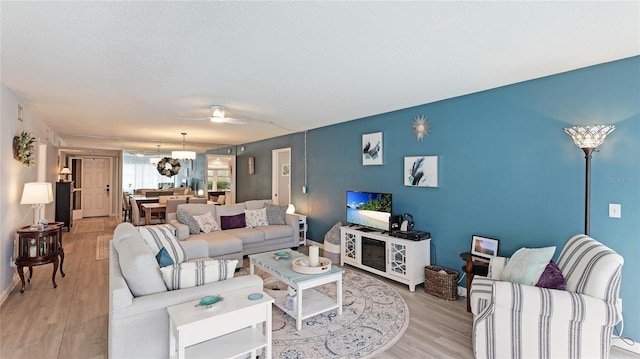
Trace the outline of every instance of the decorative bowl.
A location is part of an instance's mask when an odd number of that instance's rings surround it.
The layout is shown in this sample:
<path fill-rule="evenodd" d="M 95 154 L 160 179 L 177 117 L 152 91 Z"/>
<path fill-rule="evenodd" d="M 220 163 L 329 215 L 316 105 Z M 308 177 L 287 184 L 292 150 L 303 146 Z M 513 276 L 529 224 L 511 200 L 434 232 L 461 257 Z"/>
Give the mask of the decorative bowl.
<path fill-rule="evenodd" d="M 287 259 L 291 257 L 291 251 L 286 250 L 282 250 L 274 253 L 274 257 L 276 260 L 283 259 Z"/>
<path fill-rule="evenodd" d="M 222 296 L 217 295 L 213 295 L 215 296 L 206 296 L 200 299 L 199 303 L 194 306 L 198 307 L 211 308 L 213 305 L 223 300 Z"/>

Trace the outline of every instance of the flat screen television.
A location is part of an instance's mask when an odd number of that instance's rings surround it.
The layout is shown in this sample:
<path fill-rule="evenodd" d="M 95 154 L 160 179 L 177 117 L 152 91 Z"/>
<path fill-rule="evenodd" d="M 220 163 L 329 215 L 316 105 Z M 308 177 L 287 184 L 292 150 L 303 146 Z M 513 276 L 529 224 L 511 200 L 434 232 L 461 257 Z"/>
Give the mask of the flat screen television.
<path fill-rule="evenodd" d="M 387 231 L 389 227 L 389 221 L 392 211 L 392 195 L 388 193 L 367 192 L 353 191 L 346 191 L 346 221 L 351 224 L 361 226 L 367 229 Z"/>

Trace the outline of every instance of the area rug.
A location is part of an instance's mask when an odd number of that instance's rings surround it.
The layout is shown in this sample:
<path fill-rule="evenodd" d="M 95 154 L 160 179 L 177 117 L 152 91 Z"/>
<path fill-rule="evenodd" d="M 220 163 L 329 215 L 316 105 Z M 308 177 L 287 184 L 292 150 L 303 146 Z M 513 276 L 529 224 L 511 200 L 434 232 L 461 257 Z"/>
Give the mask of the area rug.
<path fill-rule="evenodd" d="M 102 218 L 92 218 L 86 219 L 79 220 L 77 225 L 74 231 L 74 234 L 88 233 L 93 232 L 100 232 L 104 231 L 104 222 Z"/>
<path fill-rule="evenodd" d="M 109 250 L 110 242 L 113 236 L 114 235 L 103 235 L 97 237 L 96 248 L 96 260 L 101 260 L 108 259 L 109 257 Z"/>
<path fill-rule="evenodd" d="M 272 358 L 302 359 L 319 358 L 369 358 L 388 349 L 399 340 L 409 325 L 409 309 L 403 298 L 392 288 L 384 282 L 363 273 L 345 269 L 343 280 L 343 314 L 338 317 L 336 309 L 304 320 L 300 331 L 296 330 L 296 322 L 277 307 L 273 306 Z M 335 298 L 335 284 L 326 284 L 315 289 Z M 255 272 L 263 278 L 267 277 L 263 272 Z M 247 270 L 243 269 L 237 275 L 246 274 Z"/>

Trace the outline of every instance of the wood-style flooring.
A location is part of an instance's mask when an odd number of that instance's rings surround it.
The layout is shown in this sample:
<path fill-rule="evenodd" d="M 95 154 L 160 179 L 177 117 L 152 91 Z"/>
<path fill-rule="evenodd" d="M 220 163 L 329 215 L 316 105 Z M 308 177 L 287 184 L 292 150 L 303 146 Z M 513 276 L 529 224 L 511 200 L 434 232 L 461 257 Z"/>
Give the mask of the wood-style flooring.
<path fill-rule="evenodd" d="M 64 266 L 66 277 L 57 276 L 58 287 L 54 289 L 51 284 L 52 265 L 34 267 L 34 276 L 23 294 L 19 293 L 20 286 L 15 286 L 0 308 L 0 358 L 107 358 L 108 318 L 108 260 L 96 260 L 96 237 L 112 233 L 117 223 L 116 218 L 104 218 L 104 232 L 74 233 L 63 232 L 63 244 L 66 256 Z M 454 301 L 445 301 L 425 293 L 422 286 L 417 287 L 415 292 L 411 293 L 407 286 L 379 277 L 398 291 L 409 305 L 411 322 L 403 337 L 394 345 L 376 358 L 390 359 L 425 358 L 472 358 L 471 335 L 471 315 L 467 313 L 464 298 Z M 625 351 L 613 349 L 611 358 L 640 358 Z"/>

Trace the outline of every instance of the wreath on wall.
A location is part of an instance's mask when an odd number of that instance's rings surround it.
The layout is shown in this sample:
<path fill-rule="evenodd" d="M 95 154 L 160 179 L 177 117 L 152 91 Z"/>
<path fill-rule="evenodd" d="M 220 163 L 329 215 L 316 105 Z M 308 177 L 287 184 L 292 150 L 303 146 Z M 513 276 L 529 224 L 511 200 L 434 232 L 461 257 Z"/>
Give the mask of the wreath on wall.
<path fill-rule="evenodd" d="M 165 176 L 170 177 L 177 175 L 181 167 L 180 162 L 176 159 L 165 157 L 159 161 L 157 165 L 157 169 L 158 173 Z"/>
<path fill-rule="evenodd" d="M 26 131 L 22 131 L 20 135 L 13 137 L 13 146 L 14 158 L 19 161 L 25 166 L 30 167 L 34 166 L 36 164 L 34 143 L 35 139 L 30 132 Z"/>

